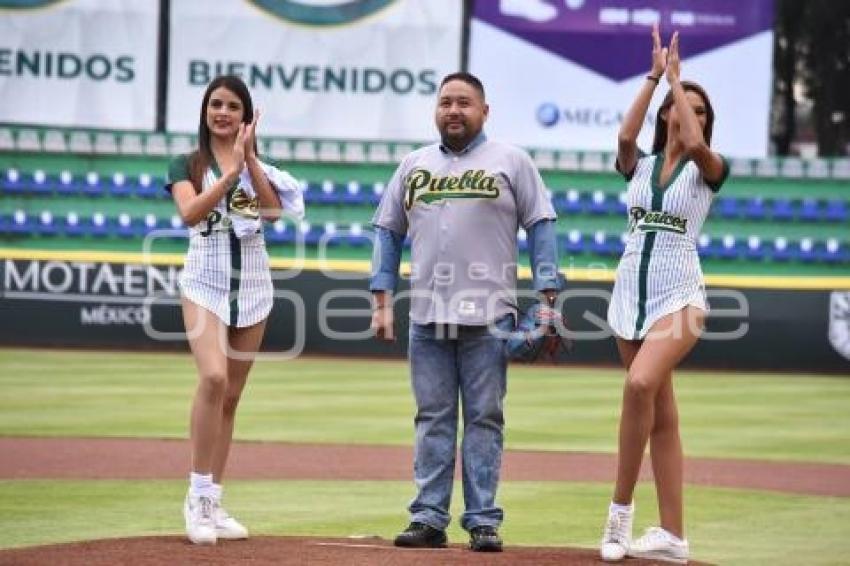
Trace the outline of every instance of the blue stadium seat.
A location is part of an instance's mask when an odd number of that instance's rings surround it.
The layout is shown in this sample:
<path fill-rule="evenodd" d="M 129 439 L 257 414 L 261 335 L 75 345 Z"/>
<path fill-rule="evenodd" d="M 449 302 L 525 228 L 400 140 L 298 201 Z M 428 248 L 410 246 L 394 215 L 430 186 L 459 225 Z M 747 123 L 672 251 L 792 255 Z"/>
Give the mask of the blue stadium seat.
<path fill-rule="evenodd" d="M 22 194 L 25 192 L 24 184 L 21 173 L 12 167 L 6 171 L 2 178 L 2 188 L 3 194 L 11 196 Z"/>
<path fill-rule="evenodd" d="M 827 201 L 824 216 L 827 221 L 834 222 L 847 222 L 850 218 L 850 214 L 848 214 L 848 206 L 846 200 L 836 199 Z"/>
<path fill-rule="evenodd" d="M 117 221 L 113 225 L 118 236 L 124 238 L 132 238 L 142 235 L 141 224 L 138 220 L 131 217 L 128 213 L 123 212 L 118 215 Z"/>
<path fill-rule="evenodd" d="M 336 204 L 339 199 L 338 198 L 336 192 L 336 184 L 329 180 L 322 181 L 321 192 L 319 197 L 319 201 L 321 204 L 328 205 Z"/>
<path fill-rule="evenodd" d="M 346 191 L 343 198 L 343 203 L 350 205 L 363 205 L 368 203 L 368 196 L 358 181 L 350 181 L 346 187 Z"/>
<path fill-rule="evenodd" d="M 722 259 L 730 260 L 738 258 L 742 251 L 742 245 L 733 235 L 727 234 L 722 238 L 719 253 L 719 257 Z"/>
<path fill-rule="evenodd" d="M 792 201 L 786 198 L 778 198 L 773 200 L 770 206 L 770 218 L 777 221 L 791 221 L 794 217 L 794 209 Z"/>
<path fill-rule="evenodd" d="M 155 198 L 160 196 L 160 192 L 165 193 L 165 198 L 170 198 L 170 195 L 162 187 L 162 185 L 155 183 L 151 175 L 144 173 L 139 175 L 138 181 L 135 185 L 135 192 L 138 197 L 145 198 Z"/>
<path fill-rule="evenodd" d="M 352 223 L 348 228 L 346 239 L 347 246 L 356 247 L 361 247 L 371 243 L 371 239 L 367 235 L 363 233 L 363 229 L 361 223 Z"/>
<path fill-rule="evenodd" d="M 86 226 L 88 234 L 89 235 L 100 238 L 109 235 L 110 229 L 110 223 L 108 218 L 101 212 L 96 212 L 92 214 L 90 225 Z"/>
<path fill-rule="evenodd" d="M 48 211 L 42 211 L 39 215 L 38 222 L 35 227 L 35 232 L 42 236 L 54 236 L 58 233 L 58 229 L 56 223 L 54 223 L 53 215 Z"/>
<path fill-rule="evenodd" d="M 731 197 L 721 197 L 717 203 L 716 210 L 719 215 L 723 218 L 738 218 L 741 214 L 741 208 L 738 199 Z"/>
<path fill-rule="evenodd" d="M 820 219 L 821 215 L 818 201 L 811 198 L 803 199 L 799 214 L 799 220 L 813 222 Z"/>
<path fill-rule="evenodd" d="M 131 184 L 125 175 L 120 172 L 114 173 L 107 183 L 107 189 L 110 196 L 120 198 L 128 197 L 133 191 Z"/>
<path fill-rule="evenodd" d="M 81 224 L 78 214 L 71 210 L 59 223 L 60 230 L 65 236 L 72 237 L 79 237 L 83 235 L 86 230 Z"/>
<path fill-rule="evenodd" d="M 847 247 L 837 240 L 833 238 L 829 238 L 825 243 L 816 253 L 818 261 L 831 264 L 837 264 L 850 263 L 850 251 Z"/>
<path fill-rule="evenodd" d="M 95 172 L 88 172 L 86 175 L 82 184 L 82 191 L 86 196 L 93 197 L 100 197 L 104 196 L 105 191 L 103 186 L 101 184 L 99 175 Z"/>
<path fill-rule="evenodd" d="M 798 255 L 795 249 L 796 246 L 787 242 L 786 238 L 782 237 L 778 237 L 774 240 L 771 255 L 772 260 L 778 262 L 787 262 L 794 258 Z"/>
<path fill-rule="evenodd" d="M 301 186 L 303 187 L 302 192 L 305 204 L 307 205 L 314 204 L 320 202 L 321 194 L 321 187 L 313 183 L 306 182 Z"/>
<path fill-rule="evenodd" d="M 583 212 L 583 207 L 580 193 L 574 189 L 569 189 L 566 194 L 566 207 L 564 211 L 569 214 L 579 214 Z"/>
<path fill-rule="evenodd" d="M 816 247 L 811 238 L 803 238 L 799 243 L 799 254 L 798 259 L 805 263 L 811 263 L 817 260 L 817 256 Z"/>
<path fill-rule="evenodd" d="M 564 243 L 565 243 L 564 249 L 570 254 L 583 254 L 586 250 L 584 240 L 584 236 L 577 230 L 571 230 L 566 236 Z"/>
<path fill-rule="evenodd" d="M 372 186 L 372 190 L 369 196 L 369 204 L 374 205 L 378 205 L 385 188 L 384 183 L 380 182 L 375 182 Z"/>
<path fill-rule="evenodd" d="M 586 206 L 587 212 L 593 215 L 602 215 L 608 213 L 608 208 L 606 205 L 606 196 L 604 192 L 596 190 L 591 194 Z"/>
<path fill-rule="evenodd" d="M 628 210 L 628 196 L 627 192 L 620 192 L 617 197 L 617 204 L 615 210 L 616 214 L 623 216 L 627 214 Z"/>
<path fill-rule="evenodd" d="M 755 261 L 762 261 L 767 255 L 767 251 L 763 245 L 760 238 L 754 235 L 750 235 L 747 240 L 747 247 L 745 255 L 748 260 Z"/>
<path fill-rule="evenodd" d="M 37 196 L 48 196 L 53 194 L 55 183 L 43 170 L 35 170 L 32 175 L 30 187 L 30 192 Z"/>
<path fill-rule="evenodd" d="M 754 197 L 747 201 L 744 208 L 744 217 L 749 220 L 755 220 L 760 221 L 767 218 L 767 208 L 762 198 L 760 197 Z"/>
<path fill-rule="evenodd" d="M 31 234 L 35 232 L 36 228 L 36 223 L 32 217 L 22 210 L 18 209 L 13 213 L 10 226 L 10 232 L 14 234 L 21 235 Z"/>
<path fill-rule="evenodd" d="M 527 238 L 528 238 L 527 234 L 524 229 L 520 228 L 517 234 L 517 240 L 518 248 L 519 252 L 523 253 L 528 251 L 528 243 Z"/>

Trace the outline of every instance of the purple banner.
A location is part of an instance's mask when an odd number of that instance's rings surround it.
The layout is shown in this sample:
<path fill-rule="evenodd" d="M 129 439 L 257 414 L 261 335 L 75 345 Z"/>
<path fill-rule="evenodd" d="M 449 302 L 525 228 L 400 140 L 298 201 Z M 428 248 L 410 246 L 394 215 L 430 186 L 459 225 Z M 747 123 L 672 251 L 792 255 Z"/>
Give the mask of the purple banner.
<path fill-rule="evenodd" d="M 477 19 L 548 51 L 615 80 L 623 80 L 645 72 L 650 66 L 651 41 L 650 30 L 654 21 L 659 23 L 663 43 L 667 44 L 674 30 L 680 31 L 680 51 L 683 59 L 724 46 L 772 28 L 774 15 L 772 0 L 475 0 L 473 15 Z"/>

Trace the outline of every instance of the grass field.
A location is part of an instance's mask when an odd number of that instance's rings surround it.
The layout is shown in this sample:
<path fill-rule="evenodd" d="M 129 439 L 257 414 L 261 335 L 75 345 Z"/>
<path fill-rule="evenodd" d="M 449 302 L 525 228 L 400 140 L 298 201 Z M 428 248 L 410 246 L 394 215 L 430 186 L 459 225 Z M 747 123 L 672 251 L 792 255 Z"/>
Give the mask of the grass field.
<path fill-rule="evenodd" d="M 122 436 L 184 438 L 195 372 L 189 355 L 0 349 L 0 436 Z M 676 378 L 686 456 L 696 456 L 850 463 L 850 379 L 839 377 L 683 372 Z M 295 361 L 258 363 L 244 398 L 236 428 L 238 439 L 410 445 L 412 405 L 405 363 L 303 358 Z M 763 492 L 687 486 L 687 518 L 694 557 L 725 564 L 842 564 L 850 552 L 850 500 L 843 498 L 796 496 Z M 0 481 L 0 547 L 106 537 L 181 532 L 179 509 L 184 482 L 54 481 Z M 614 452 L 622 376 L 620 371 L 569 367 L 551 368 L 512 367 L 509 378 L 507 447 Z M 321 482 L 235 481 L 227 488 L 230 505 L 258 534 L 367 535 L 392 536 L 406 521 L 404 506 L 413 494 L 412 482 Z M 499 497 L 507 513 L 503 532 L 509 543 L 595 546 L 610 489 L 609 485 L 554 482 L 504 482 Z M 638 528 L 650 525 L 656 518 L 652 486 L 643 484 L 638 491 Z M 464 538 L 454 524 L 449 534 L 455 542 Z"/>

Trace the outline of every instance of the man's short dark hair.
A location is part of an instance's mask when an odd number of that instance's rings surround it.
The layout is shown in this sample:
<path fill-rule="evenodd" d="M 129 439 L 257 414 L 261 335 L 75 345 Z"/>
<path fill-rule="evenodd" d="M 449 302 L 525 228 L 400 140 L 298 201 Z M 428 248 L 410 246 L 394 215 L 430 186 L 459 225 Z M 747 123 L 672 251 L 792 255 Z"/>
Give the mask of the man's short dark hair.
<path fill-rule="evenodd" d="M 485 91 L 482 82 L 473 74 L 466 72 L 454 72 L 444 77 L 440 84 L 440 90 L 448 82 L 454 80 L 458 80 L 466 83 L 474 88 L 480 95 L 483 101 L 485 98 Z"/>

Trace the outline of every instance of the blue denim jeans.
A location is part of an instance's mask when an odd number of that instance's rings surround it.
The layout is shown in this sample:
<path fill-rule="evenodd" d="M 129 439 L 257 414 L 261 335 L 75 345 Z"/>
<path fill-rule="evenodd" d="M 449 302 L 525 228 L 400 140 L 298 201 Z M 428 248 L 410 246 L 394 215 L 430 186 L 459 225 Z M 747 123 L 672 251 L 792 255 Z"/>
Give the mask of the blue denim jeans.
<path fill-rule="evenodd" d="M 417 325 L 411 322 L 409 353 L 412 387 L 416 403 L 414 473 L 418 494 L 409 506 L 411 519 L 444 530 L 450 522 L 449 512 L 454 475 L 458 419 L 459 397 L 464 420 L 463 437 L 461 448 L 462 478 L 465 506 L 460 525 L 467 530 L 479 525 L 500 526 L 504 511 L 495 504 L 503 447 L 503 402 L 506 392 L 506 368 L 505 339 L 491 334 L 486 326 Z M 494 323 L 498 329 L 506 332 L 513 329 L 514 319 L 509 315 Z"/>

